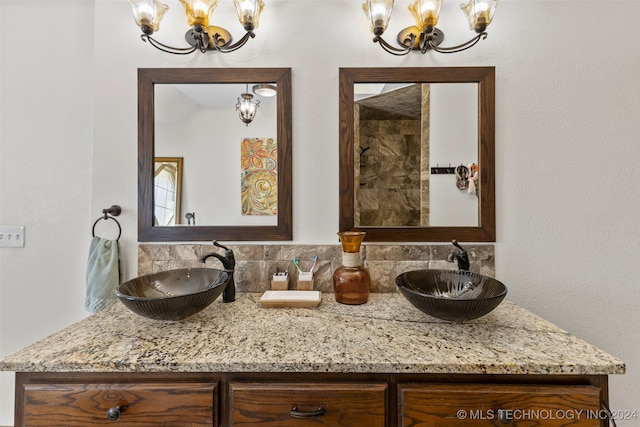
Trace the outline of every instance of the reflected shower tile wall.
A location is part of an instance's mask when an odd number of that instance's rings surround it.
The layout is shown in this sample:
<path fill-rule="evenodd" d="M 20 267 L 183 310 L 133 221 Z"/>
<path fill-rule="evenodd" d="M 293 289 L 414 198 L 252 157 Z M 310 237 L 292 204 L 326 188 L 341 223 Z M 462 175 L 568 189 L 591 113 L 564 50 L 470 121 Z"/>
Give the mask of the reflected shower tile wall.
<path fill-rule="evenodd" d="M 419 120 L 396 120 L 364 119 L 359 122 L 360 126 L 359 138 L 360 144 L 358 148 L 367 147 L 358 157 L 360 161 L 359 174 L 359 223 L 363 225 L 383 226 L 388 225 L 398 225 L 413 226 L 420 225 L 420 160 L 421 145 Z"/>
<path fill-rule="evenodd" d="M 318 260 L 315 272 L 315 289 L 324 292 L 333 292 L 332 274 L 342 264 L 342 250 L 340 245 L 285 245 L 281 244 L 263 245 L 240 244 L 227 246 L 234 251 L 236 262 L 235 280 L 238 292 L 262 292 L 270 288 L 271 277 L 277 271 L 289 271 L 290 278 L 289 283 L 291 289 L 295 289 L 297 273 L 292 261 L 297 256 L 303 270 L 308 270 L 311 266 L 312 257 L 317 254 Z M 455 249 L 451 244 L 433 244 L 429 245 L 409 244 L 395 245 L 369 244 L 365 243 L 361 252 L 364 266 L 369 270 L 371 277 L 371 292 L 396 292 L 395 277 L 404 272 L 416 269 L 455 269 L 457 265 L 446 262 L 447 255 Z M 220 249 L 214 247 L 210 244 L 138 244 L 138 275 L 144 275 L 169 269 L 184 268 L 195 268 L 204 266 L 198 259 L 203 255 L 212 252 L 223 253 Z M 490 245 L 464 245 L 469 254 L 471 271 L 493 277 L 495 273 L 494 246 Z M 207 267 L 222 268 L 216 259 L 207 261 Z"/>

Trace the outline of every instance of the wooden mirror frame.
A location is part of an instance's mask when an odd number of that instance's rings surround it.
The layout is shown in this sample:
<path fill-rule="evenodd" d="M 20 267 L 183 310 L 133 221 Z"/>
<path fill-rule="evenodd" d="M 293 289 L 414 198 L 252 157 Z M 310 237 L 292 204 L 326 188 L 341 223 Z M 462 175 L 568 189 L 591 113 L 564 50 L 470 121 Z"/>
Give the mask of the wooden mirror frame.
<path fill-rule="evenodd" d="M 495 213 L 495 67 L 409 67 L 405 68 L 339 68 L 339 119 L 340 123 L 339 148 L 339 231 L 358 230 L 367 232 L 366 241 L 381 242 L 442 242 L 454 239 L 463 242 L 494 242 L 496 234 Z M 358 83 L 478 83 L 478 126 L 479 200 L 479 226 L 441 226 L 435 227 L 401 226 L 387 227 L 355 226 L 354 187 L 354 86 Z"/>
<path fill-rule="evenodd" d="M 272 241 L 292 240 L 292 99 L 291 68 L 147 68 L 138 70 L 138 242 L 169 241 L 203 241 L 220 240 L 243 241 Z M 278 198 L 278 207 L 277 222 L 276 226 L 153 226 L 153 184 L 155 151 L 154 88 L 156 84 L 222 84 L 227 83 L 244 84 L 248 83 L 277 83 Z M 211 180 L 211 185 L 229 185 Z"/>

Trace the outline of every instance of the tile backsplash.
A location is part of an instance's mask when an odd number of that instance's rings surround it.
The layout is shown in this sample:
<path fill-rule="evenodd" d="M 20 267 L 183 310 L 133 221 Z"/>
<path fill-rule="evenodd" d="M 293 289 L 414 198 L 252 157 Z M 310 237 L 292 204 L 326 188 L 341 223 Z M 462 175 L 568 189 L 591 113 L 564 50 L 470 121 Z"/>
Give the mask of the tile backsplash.
<path fill-rule="evenodd" d="M 297 271 L 291 260 L 298 257 L 303 271 L 311 267 L 312 256 L 317 255 L 318 259 L 315 274 L 315 289 L 325 292 L 333 292 L 332 274 L 342 263 L 342 248 L 340 244 L 332 245 L 239 244 L 227 246 L 234 251 L 236 262 L 235 279 L 238 292 L 262 292 L 270 288 L 271 278 L 276 271 L 290 271 L 289 289 L 294 289 L 297 278 Z M 363 244 L 361 252 L 363 265 L 369 270 L 371 277 L 371 292 L 396 292 L 395 277 L 405 271 L 428 268 L 435 269 L 455 269 L 457 265 L 446 261 L 447 257 L 455 248 L 449 244 L 418 245 L 410 244 L 395 245 Z M 202 263 L 198 261 L 201 256 L 213 252 L 223 254 L 222 250 L 210 244 L 138 244 L 138 274 L 142 275 L 169 269 L 203 267 Z M 463 245 L 469 254 L 471 271 L 495 277 L 494 246 L 490 245 Z M 218 259 L 210 258 L 207 262 L 207 267 L 223 268 Z"/>

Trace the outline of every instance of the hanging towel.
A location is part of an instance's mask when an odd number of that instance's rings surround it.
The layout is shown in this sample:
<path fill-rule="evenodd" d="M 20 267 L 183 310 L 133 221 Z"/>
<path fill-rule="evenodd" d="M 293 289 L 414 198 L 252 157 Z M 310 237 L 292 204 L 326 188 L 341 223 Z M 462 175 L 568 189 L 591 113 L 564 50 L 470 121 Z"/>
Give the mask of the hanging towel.
<path fill-rule="evenodd" d="M 116 297 L 115 293 L 120 281 L 119 254 L 119 242 L 116 240 L 110 240 L 95 236 L 90 245 L 87 267 L 86 278 L 86 288 L 85 309 L 89 312 L 94 313 L 103 309 L 115 301 Z"/>

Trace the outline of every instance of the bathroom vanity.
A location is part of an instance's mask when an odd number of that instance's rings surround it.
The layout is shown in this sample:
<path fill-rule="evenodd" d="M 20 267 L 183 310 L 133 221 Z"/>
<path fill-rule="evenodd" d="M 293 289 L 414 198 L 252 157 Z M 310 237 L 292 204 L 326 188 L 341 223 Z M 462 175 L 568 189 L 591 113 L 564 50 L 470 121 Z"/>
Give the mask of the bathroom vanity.
<path fill-rule="evenodd" d="M 431 318 L 411 306 L 400 294 L 372 294 L 369 303 L 359 306 L 338 305 L 331 294 L 325 294 L 319 307 L 312 309 L 260 308 L 259 294 L 240 294 L 233 304 L 217 301 L 201 312 L 181 322 L 153 321 L 134 314 L 118 303 L 0 361 L 0 369 L 16 372 L 16 426 L 156 425 L 161 426 L 382 426 L 529 425 L 561 426 L 569 422 L 582 426 L 604 426 L 608 392 L 608 375 L 626 372 L 622 362 L 507 300 L 487 316 L 460 325 Z"/>

